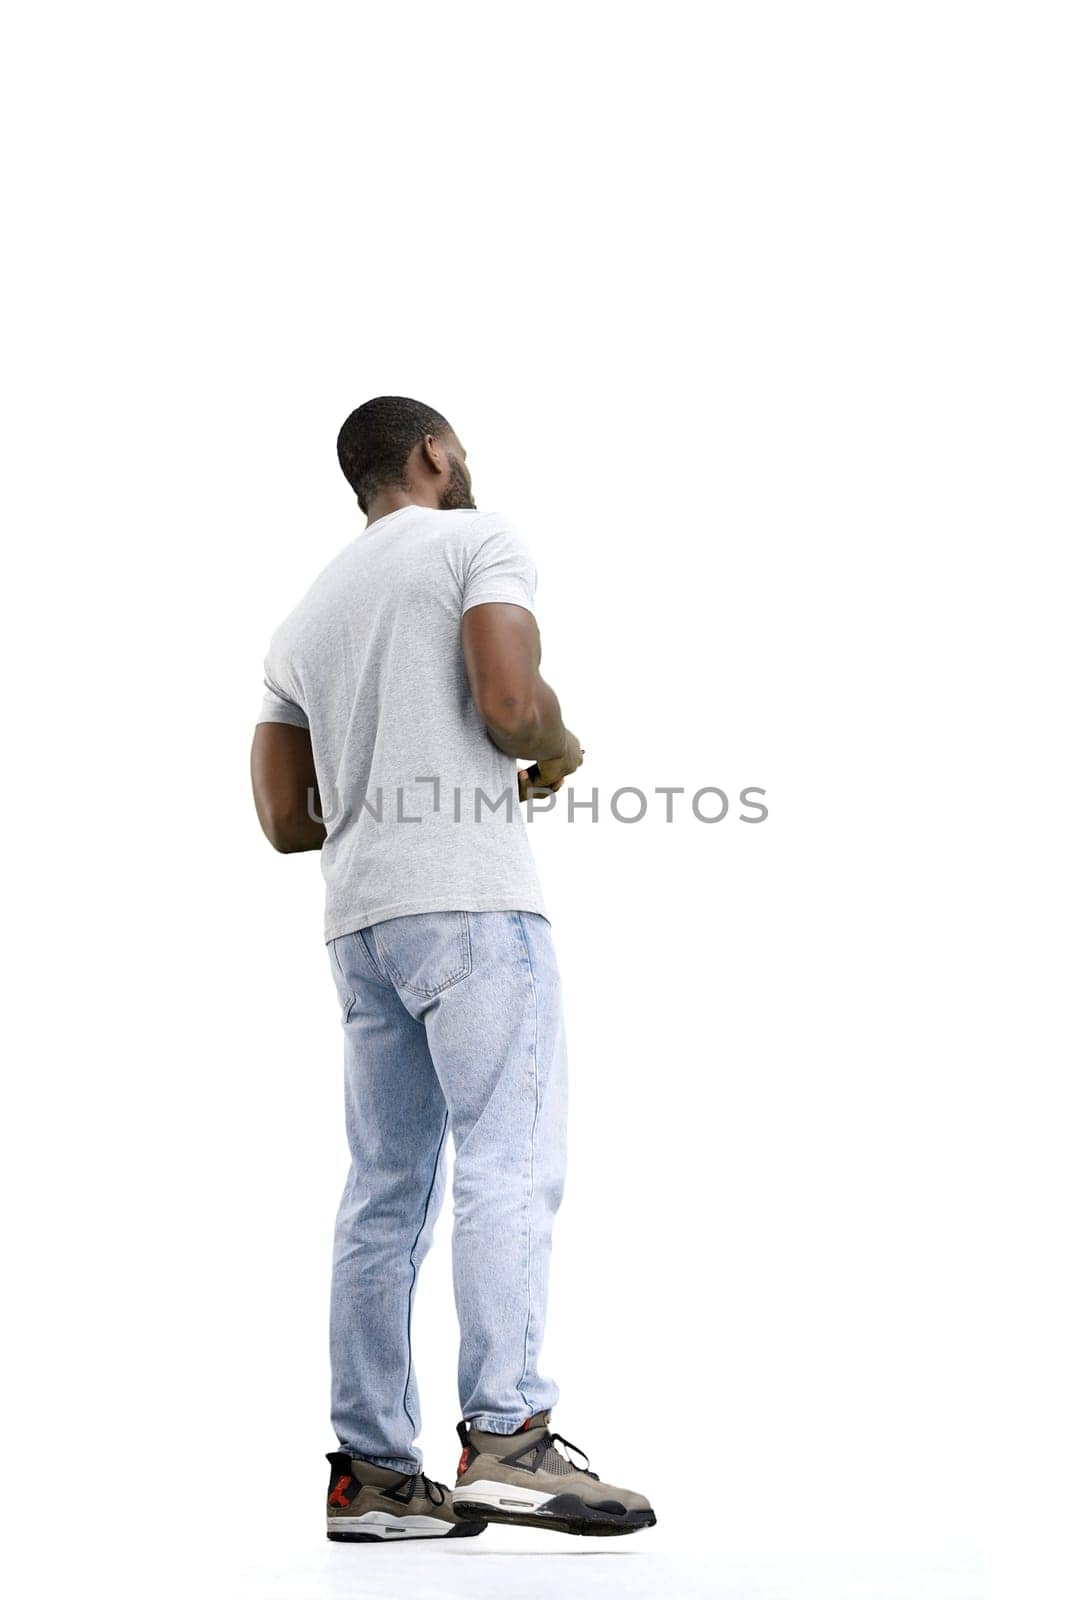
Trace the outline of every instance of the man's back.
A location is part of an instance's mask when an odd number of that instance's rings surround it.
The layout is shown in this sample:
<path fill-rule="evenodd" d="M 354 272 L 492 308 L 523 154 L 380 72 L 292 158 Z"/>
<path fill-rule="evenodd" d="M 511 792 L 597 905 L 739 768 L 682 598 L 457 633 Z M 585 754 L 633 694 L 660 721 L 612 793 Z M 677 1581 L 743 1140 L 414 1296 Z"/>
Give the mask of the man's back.
<path fill-rule="evenodd" d="M 373 521 L 324 571 L 273 637 L 265 666 L 267 694 L 260 718 L 309 728 L 327 835 L 322 851 L 328 940 L 382 920 L 427 911 L 545 910 L 517 799 L 515 762 L 492 744 L 473 700 L 461 646 L 461 616 L 471 606 L 500 601 L 532 609 L 536 577 L 530 554 L 501 514 L 407 505 Z"/>

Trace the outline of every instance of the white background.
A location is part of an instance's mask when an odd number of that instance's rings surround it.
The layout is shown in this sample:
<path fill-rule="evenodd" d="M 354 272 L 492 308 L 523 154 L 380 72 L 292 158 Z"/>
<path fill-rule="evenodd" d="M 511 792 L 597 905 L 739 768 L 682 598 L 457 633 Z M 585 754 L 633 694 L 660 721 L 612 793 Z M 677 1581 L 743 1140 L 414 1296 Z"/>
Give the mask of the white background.
<path fill-rule="evenodd" d="M 997 1299 L 1057 1279 L 1057 1125 L 1043 1099 L 1060 908 L 1058 649 L 1063 601 L 1050 569 L 1063 424 L 1062 54 L 1051 7 L 992 5 L 667 5 L 57 6 L 27 10 L 4 51 L 8 250 L 5 440 L 9 962 L 6 1270 L 14 1309 L 4 1447 L 11 1593 L 248 1596 L 582 1594 L 974 1600 L 983 1533 L 982 1458 L 997 1408 L 986 1343 Z M 318 859 L 274 857 L 255 827 L 246 766 L 268 634 L 362 519 L 332 453 L 349 409 L 377 393 L 413 394 L 446 413 L 468 449 L 479 507 L 510 512 L 538 554 L 545 670 L 588 751 L 578 787 L 765 787 L 766 824 L 676 822 L 538 819 L 533 834 L 564 973 L 571 1060 L 570 1172 L 557 1230 L 546 1364 L 563 1388 L 554 1422 L 610 1477 L 647 1491 L 661 1515 L 656 1531 L 606 1545 L 501 1529 L 459 1546 L 368 1551 L 324 1542 L 329 1234 L 345 1171 L 338 1013 L 322 940 Z M 451 1482 L 458 1448 L 446 1208 L 416 1301 L 427 1470 Z M 1039 1304 L 1006 1410 L 1052 1342 Z M 1009 1238 L 1018 1281 L 988 1296 L 990 1255 Z M 1034 1225 L 1013 1235 L 1004 1207 L 1032 1198 Z"/>

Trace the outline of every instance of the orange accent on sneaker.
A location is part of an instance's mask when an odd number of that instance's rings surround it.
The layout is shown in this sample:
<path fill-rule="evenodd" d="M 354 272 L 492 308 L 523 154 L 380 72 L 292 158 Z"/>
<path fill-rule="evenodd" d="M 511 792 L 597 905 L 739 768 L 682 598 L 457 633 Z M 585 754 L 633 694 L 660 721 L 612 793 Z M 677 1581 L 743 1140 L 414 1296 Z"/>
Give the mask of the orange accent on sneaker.
<path fill-rule="evenodd" d="M 468 1446 L 462 1450 L 457 1469 L 457 1478 L 463 1475 L 466 1470 L 469 1463 L 470 1455 L 470 1447 Z"/>
<path fill-rule="evenodd" d="M 350 1500 L 344 1496 L 344 1491 L 352 1481 L 351 1476 L 341 1476 L 328 1498 L 328 1504 L 346 1508 L 350 1505 Z"/>

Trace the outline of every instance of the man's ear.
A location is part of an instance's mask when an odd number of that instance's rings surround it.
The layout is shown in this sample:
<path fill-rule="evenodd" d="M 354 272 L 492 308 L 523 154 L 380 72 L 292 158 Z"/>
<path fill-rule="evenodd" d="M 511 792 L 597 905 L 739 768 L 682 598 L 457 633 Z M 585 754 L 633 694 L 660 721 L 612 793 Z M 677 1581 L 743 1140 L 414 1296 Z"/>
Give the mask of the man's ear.
<path fill-rule="evenodd" d="M 422 442 L 422 452 L 426 466 L 432 472 L 445 475 L 450 475 L 450 465 L 447 454 L 439 440 L 432 435 L 424 435 Z"/>

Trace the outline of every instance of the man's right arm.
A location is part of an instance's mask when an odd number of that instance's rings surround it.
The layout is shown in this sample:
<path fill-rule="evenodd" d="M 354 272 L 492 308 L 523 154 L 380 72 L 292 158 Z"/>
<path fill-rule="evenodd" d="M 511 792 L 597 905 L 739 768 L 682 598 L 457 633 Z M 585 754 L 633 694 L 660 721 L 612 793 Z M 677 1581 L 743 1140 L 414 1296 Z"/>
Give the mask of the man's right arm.
<path fill-rule="evenodd" d="M 543 783 L 551 784 L 574 772 L 582 762 L 578 740 L 563 724 L 557 696 L 540 674 L 541 648 L 539 630 L 532 612 L 521 605 L 489 601 L 471 607 L 463 613 L 461 634 L 463 651 L 474 701 L 492 742 L 508 756 L 537 761 Z"/>

